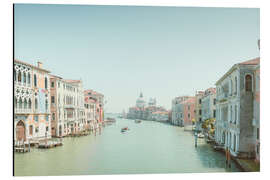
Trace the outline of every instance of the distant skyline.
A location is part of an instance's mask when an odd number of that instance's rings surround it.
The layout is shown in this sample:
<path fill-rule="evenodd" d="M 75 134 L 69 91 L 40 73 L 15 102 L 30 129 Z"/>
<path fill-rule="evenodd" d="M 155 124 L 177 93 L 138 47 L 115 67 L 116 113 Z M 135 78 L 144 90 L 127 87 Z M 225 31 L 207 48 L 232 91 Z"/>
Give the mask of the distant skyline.
<path fill-rule="evenodd" d="M 43 66 L 54 74 L 67 79 L 82 79 L 84 89 L 92 89 L 104 94 L 108 102 L 105 109 L 110 112 L 121 112 L 134 105 L 141 91 L 147 101 L 152 97 L 157 98 L 157 104 L 163 106 L 167 109 L 171 108 L 171 101 L 174 97 L 182 95 L 194 95 L 196 90 L 204 90 L 210 87 L 214 87 L 217 80 L 236 63 L 248 60 L 259 56 L 257 41 L 260 37 L 260 10 L 256 8 L 230 8 L 180 7 L 112 6 L 76 5 L 49 5 L 27 4 L 16 4 L 14 20 L 15 36 L 15 58 L 36 65 L 37 61 L 43 62 Z"/>

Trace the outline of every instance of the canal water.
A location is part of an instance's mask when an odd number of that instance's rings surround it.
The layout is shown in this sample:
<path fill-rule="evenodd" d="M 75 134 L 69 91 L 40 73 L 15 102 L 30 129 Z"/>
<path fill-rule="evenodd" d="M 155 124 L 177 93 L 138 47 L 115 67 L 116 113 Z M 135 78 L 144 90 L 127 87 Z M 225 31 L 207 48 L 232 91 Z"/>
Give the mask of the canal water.
<path fill-rule="evenodd" d="M 194 137 L 191 132 L 186 131 L 182 128 L 162 123 L 150 121 L 143 121 L 137 125 L 133 120 L 121 119 L 117 119 L 116 123 L 102 129 L 101 135 L 94 136 L 94 134 L 82 137 L 74 137 L 64 138 L 64 146 L 48 149 L 38 149 L 32 148 L 31 152 L 23 154 L 19 153 L 15 153 L 14 160 L 14 168 L 15 176 L 72 175 L 110 174 L 127 174 L 150 173 L 197 173 L 220 172 L 238 172 L 240 171 L 233 162 L 231 169 L 225 167 L 225 157 L 221 152 L 216 152 L 202 139 L 198 139 L 198 145 L 195 149 L 194 142 Z M 121 128 L 127 126 L 131 129 L 124 133 L 120 132 Z"/>

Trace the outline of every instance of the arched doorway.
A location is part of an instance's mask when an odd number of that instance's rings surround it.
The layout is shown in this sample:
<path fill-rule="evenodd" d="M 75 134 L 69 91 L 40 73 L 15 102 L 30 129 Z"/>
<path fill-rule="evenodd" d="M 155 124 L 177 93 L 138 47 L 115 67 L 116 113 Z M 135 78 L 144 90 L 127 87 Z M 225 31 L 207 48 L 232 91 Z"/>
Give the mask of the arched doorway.
<path fill-rule="evenodd" d="M 16 128 L 16 140 L 19 141 L 23 141 L 21 140 L 25 141 L 26 140 L 25 131 L 25 125 L 23 121 L 21 120 L 17 123 Z"/>

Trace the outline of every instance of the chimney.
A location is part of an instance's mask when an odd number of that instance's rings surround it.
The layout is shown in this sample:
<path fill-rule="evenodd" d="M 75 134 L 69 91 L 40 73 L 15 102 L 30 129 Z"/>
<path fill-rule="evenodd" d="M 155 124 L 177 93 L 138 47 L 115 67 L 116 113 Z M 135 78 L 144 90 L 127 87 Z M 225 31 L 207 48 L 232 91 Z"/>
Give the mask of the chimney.
<path fill-rule="evenodd" d="M 37 62 L 38 68 L 42 68 L 42 64 L 43 66 L 42 62 L 37 61 L 39 62 Z"/>

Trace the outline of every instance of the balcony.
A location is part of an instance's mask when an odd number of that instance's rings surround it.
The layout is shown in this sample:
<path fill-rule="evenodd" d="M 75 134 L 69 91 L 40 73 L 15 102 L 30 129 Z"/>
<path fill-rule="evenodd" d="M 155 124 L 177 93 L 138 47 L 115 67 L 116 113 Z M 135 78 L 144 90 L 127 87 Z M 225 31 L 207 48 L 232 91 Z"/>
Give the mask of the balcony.
<path fill-rule="evenodd" d="M 218 95 L 217 99 L 219 102 L 226 101 L 228 97 L 228 93 L 223 93 Z"/>
<path fill-rule="evenodd" d="M 66 104 L 65 103 L 64 108 L 70 109 L 74 109 L 75 107 L 75 105 L 71 104 Z"/>
<path fill-rule="evenodd" d="M 30 109 L 25 109 L 21 108 L 23 109 L 15 108 L 14 110 L 15 114 L 27 114 L 32 113 L 32 110 Z"/>

